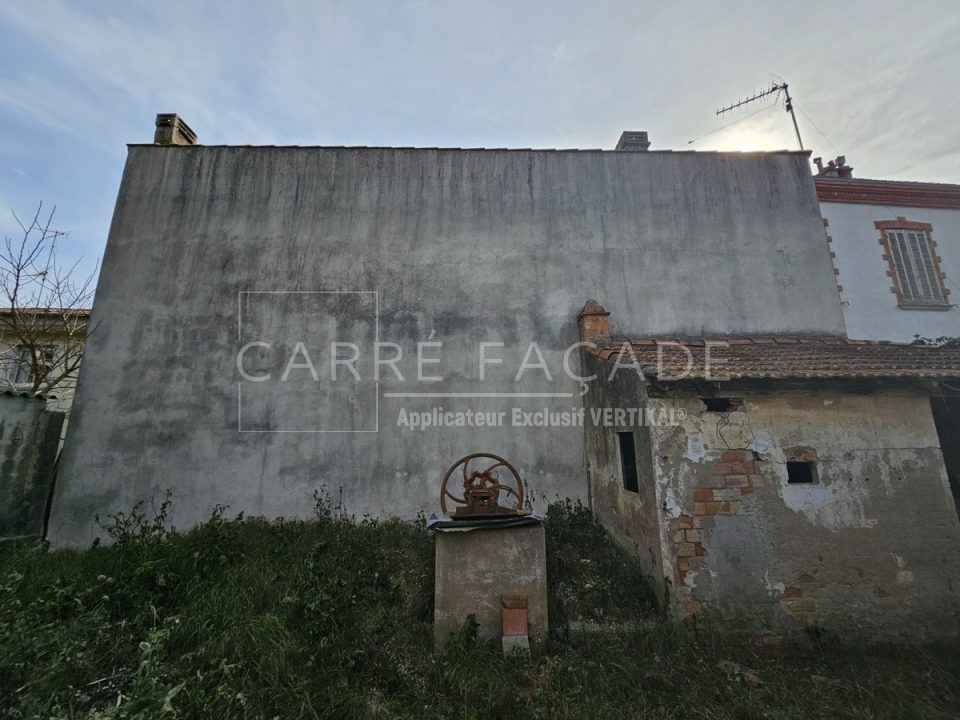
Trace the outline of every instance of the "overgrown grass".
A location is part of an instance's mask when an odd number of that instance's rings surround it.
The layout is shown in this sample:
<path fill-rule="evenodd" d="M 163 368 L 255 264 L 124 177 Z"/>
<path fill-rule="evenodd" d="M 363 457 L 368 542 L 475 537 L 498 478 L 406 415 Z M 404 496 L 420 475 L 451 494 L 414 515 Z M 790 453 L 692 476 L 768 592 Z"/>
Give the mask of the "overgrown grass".
<path fill-rule="evenodd" d="M 640 566 L 625 550 L 616 544 L 601 526 L 595 523 L 583 505 L 567 502 L 557 502 L 550 506 L 547 526 L 549 598 L 549 617 L 554 629 L 565 636 L 564 630 L 569 622 L 604 623 L 634 623 L 658 616 L 657 600 L 653 586 L 644 575 Z"/>
<path fill-rule="evenodd" d="M 107 521 L 114 544 L 82 552 L 0 547 L 0 718 L 678 718 L 954 718 L 960 714 L 960 645 L 896 647 L 793 642 L 774 655 L 760 655 L 750 644 L 694 641 L 682 626 L 665 622 L 626 625 L 625 620 L 656 617 L 651 593 L 638 567 L 605 536 L 582 508 L 565 503 L 551 507 L 548 539 L 554 627 L 573 619 L 614 622 L 613 629 L 585 635 L 555 632 L 545 655 L 530 662 L 503 659 L 495 648 L 473 641 L 468 624 L 440 656 L 432 654 L 432 539 L 422 523 L 352 521 L 321 502 L 314 522 L 270 522 L 248 519 L 225 520 L 219 511 L 206 524 L 184 535 L 167 533 L 160 518 L 147 518 L 138 510 Z"/>

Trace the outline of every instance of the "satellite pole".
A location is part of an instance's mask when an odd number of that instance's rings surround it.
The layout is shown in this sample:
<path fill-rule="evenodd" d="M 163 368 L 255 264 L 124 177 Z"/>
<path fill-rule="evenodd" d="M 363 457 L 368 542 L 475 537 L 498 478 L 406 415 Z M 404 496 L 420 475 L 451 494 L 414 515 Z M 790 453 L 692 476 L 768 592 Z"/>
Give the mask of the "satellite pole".
<path fill-rule="evenodd" d="M 784 94 L 784 107 L 786 111 L 790 113 L 800 150 L 804 150 L 804 148 L 793 107 L 792 99 L 788 90 L 788 84 L 785 82 L 772 84 L 770 88 L 747 98 L 717 110 L 716 115 L 721 115 L 729 111 L 765 97 L 783 92 Z"/>

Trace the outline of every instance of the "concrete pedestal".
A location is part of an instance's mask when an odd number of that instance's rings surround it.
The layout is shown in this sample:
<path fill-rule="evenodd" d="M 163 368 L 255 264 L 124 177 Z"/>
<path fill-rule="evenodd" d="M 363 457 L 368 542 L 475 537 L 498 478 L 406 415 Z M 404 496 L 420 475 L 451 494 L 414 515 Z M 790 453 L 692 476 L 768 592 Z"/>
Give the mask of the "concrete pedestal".
<path fill-rule="evenodd" d="M 479 624 L 478 635 L 484 639 L 500 639 L 502 598 L 506 596 L 526 596 L 530 642 L 533 649 L 545 641 L 548 629 L 545 536 L 543 524 L 517 527 L 478 528 L 467 531 L 438 529 L 436 535 L 435 596 L 435 645 L 439 650 L 452 634 L 462 627 L 468 615 L 473 614 Z"/>

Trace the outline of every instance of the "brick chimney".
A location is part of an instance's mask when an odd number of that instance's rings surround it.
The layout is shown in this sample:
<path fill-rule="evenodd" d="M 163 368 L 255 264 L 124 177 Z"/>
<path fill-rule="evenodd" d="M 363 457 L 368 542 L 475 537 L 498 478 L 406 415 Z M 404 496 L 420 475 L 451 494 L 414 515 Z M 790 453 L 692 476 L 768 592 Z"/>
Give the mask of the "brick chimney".
<path fill-rule="evenodd" d="M 154 139 L 154 145 L 196 145 L 197 137 L 194 131 L 176 114 L 157 114 L 155 123 L 156 127 Z"/>
<path fill-rule="evenodd" d="M 588 300 L 577 316 L 578 328 L 581 340 L 591 340 L 597 342 L 607 342 L 610 338 L 608 318 L 610 314 L 605 308 L 594 300 Z"/>
<path fill-rule="evenodd" d="M 621 136 L 616 146 L 615 150 L 634 151 L 647 151 L 650 146 L 647 131 L 624 131 Z"/>

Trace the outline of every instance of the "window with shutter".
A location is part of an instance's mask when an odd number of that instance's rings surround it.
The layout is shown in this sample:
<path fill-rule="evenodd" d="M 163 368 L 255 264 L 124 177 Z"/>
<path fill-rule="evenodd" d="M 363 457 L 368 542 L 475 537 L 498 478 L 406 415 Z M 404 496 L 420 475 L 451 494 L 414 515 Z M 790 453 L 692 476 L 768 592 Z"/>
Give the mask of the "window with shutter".
<path fill-rule="evenodd" d="M 948 309 L 950 305 L 948 299 L 949 291 L 945 288 L 935 249 L 936 245 L 931 239 L 932 227 L 927 223 L 911 222 L 899 216 L 896 221 L 876 221 L 875 226 L 882 231 L 881 243 L 886 249 L 885 258 L 891 267 L 888 273 L 894 283 L 891 289 L 897 296 L 900 307 L 906 309 Z"/>

